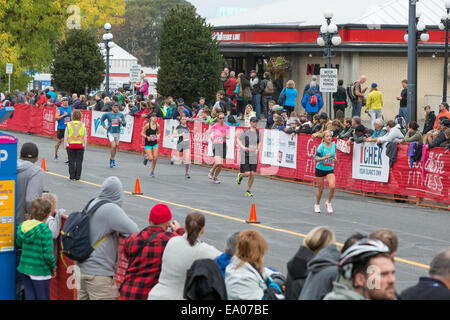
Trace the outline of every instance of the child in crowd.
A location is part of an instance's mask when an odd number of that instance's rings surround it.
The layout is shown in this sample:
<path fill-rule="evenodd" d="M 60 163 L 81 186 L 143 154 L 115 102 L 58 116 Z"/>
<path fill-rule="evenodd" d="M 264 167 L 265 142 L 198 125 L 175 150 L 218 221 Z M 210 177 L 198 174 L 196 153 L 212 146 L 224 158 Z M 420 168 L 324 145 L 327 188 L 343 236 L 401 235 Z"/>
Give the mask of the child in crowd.
<path fill-rule="evenodd" d="M 289 118 L 288 118 L 286 122 L 286 126 L 289 127 L 291 126 L 292 121 L 298 121 L 296 122 L 300 123 L 300 119 L 298 117 L 296 112 L 294 111 L 292 111 Z"/>
<path fill-rule="evenodd" d="M 22 248 L 22 253 L 19 265 L 17 269 L 21 274 L 23 280 L 25 297 L 26 300 L 50 300 L 50 283 L 52 275 L 55 275 L 56 270 L 55 267 L 56 263 L 53 253 L 53 239 L 52 232 L 44 222 L 45 222 L 51 213 L 52 205 L 48 200 L 38 198 L 31 203 L 31 220 L 27 220 L 20 224 L 17 230 L 17 246 Z"/>
<path fill-rule="evenodd" d="M 57 202 L 58 200 L 55 194 L 48 193 L 44 193 L 41 198 L 50 202 L 52 206 L 51 209 L 51 213 L 48 217 L 45 222 L 49 228 L 52 233 L 53 237 L 53 251 L 56 262 L 58 259 L 58 249 L 57 238 L 59 237 L 62 223 L 61 224 L 62 219 L 66 219 L 69 217 L 63 213 L 65 213 L 65 209 L 57 209 Z"/>

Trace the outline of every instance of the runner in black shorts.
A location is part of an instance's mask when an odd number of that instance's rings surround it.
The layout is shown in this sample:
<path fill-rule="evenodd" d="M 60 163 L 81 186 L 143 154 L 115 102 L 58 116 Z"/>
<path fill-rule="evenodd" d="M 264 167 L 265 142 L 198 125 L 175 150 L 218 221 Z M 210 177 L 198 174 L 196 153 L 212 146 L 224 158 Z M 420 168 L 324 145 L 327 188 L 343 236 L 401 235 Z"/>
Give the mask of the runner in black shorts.
<path fill-rule="evenodd" d="M 241 161 L 240 168 L 240 172 L 237 177 L 236 182 L 239 186 L 241 183 L 243 178 L 249 177 L 246 193 L 247 196 L 252 197 L 253 195 L 250 190 L 253 184 L 256 171 L 257 171 L 257 158 L 261 143 L 258 130 L 257 129 L 258 121 L 257 117 L 252 117 L 250 120 L 250 128 L 242 133 L 237 139 L 237 143 L 240 148 Z"/>
<path fill-rule="evenodd" d="M 190 167 L 191 158 L 190 147 L 190 134 L 191 132 L 187 123 L 187 118 L 186 114 L 182 113 L 179 118 L 180 124 L 176 129 L 174 133 L 174 138 L 178 137 L 177 150 L 179 152 L 179 156 L 180 162 L 184 161 L 185 165 L 185 178 L 190 179 L 189 171 Z"/>
<path fill-rule="evenodd" d="M 160 128 L 157 122 L 157 117 L 155 113 L 150 114 L 150 121 L 142 128 L 141 136 L 145 138 L 145 147 L 144 145 L 145 152 L 144 165 L 146 165 L 148 161 L 152 161 L 152 170 L 150 176 L 154 178 L 155 177 L 154 172 L 156 165 L 158 157 L 158 142 L 160 134 Z"/>

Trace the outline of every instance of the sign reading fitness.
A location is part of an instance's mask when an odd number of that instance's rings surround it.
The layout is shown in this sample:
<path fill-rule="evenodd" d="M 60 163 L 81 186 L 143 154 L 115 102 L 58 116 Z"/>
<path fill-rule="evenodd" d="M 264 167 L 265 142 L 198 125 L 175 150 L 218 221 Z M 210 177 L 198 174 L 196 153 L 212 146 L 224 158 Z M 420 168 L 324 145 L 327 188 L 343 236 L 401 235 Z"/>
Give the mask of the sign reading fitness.
<path fill-rule="evenodd" d="M 387 183 L 389 179 L 389 159 L 386 155 L 386 148 L 384 144 L 381 149 L 375 142 L 367 142 L 360 144 L 355 144 L 353 150 L 352 178 L 355 179 Z"/>
<path fill-rule="evenodd" d="M 261 161 L 262 164 L 270 165 L 280 167 L 295 169 L 297 168 L 297 137 L 293 138 L 290 134 L 287 134 L 278 130 L 272 130 L 264 129 L 263 147 Z"/>
<path fill-rule="evenodd" d="M 107 139 L 106 131 L 103 127 L 101 123 L 101 118 L 105 112 L 93 111 L 92 110 L 91 131 L 91 136 L 94 137 Z M 121 127 L 121 132 L 120 141 L 123 142 L 131 143 L 132 139 L 134 123 L 134 117 L 128 115 L 125 118 L 126 123 L 126 127 Z"/>

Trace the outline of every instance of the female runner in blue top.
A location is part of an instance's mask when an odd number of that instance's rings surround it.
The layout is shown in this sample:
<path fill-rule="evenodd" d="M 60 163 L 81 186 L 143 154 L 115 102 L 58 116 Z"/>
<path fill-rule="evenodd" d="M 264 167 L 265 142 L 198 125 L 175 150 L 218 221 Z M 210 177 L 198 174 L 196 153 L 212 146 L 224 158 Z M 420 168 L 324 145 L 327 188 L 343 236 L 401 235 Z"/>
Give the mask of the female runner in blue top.
<path fill-rule="evenodd" d="M 336 154 L 337 152 L 337 146 L 332 140 L 333 135 L 332 131 L 325 131 L 323 141 L 317 149 L 315 157 L 316 167 L 316 171 L 315 173 L 318 186 L 318 190 L 316 196 L 316 203 L 314 206 L 314 213 L 320 213 L 320 202 L 324 188 L 324 179 L 326 178 L 330 189 L 329 191 L 328 200 L 324 203 L 328 214 L 332 214 L 333 212 L 331 201 L 333 197 L 336 184 L 336 180 L 334 172 L 334 164 L 337 160 Z"/>

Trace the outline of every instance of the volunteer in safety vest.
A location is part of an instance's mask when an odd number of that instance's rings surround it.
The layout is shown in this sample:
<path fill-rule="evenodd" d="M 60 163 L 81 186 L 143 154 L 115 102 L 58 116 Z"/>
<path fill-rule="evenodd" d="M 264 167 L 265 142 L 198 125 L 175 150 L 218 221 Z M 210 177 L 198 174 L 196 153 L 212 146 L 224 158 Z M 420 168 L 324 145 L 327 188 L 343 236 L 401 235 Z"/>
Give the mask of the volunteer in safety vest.
<path fill-rule="evenodd" d="M 69 170 L 70 180 L 80 180 L 81 173 L 82 169 L 82 165 L 84 154 L 85 149 L 87 144 L 87 135 L 85 125 L 81 120 L 82 118 L 82 114 L 80 110 L 75 110 L 72 115 L 72 121 L 68 122 L 66 127 L 65 134 L 65 146 L 67 150 L 69 161 Z"/>

